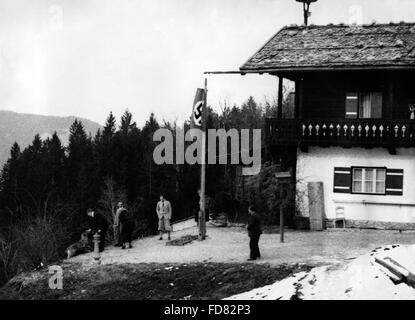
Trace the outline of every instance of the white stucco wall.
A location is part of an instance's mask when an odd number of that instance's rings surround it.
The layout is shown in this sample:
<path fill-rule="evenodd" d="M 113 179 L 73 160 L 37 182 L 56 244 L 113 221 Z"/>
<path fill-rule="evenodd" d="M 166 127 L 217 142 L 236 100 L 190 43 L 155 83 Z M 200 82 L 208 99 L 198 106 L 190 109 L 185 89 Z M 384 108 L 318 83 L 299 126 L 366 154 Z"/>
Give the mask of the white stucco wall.
<path fill-rule="evenodd" d="M 397 155 L 390 155 L 387 149 L 379 148 L 374 149 L 330 147 L 331 148 L 310 147 L 308 154 L 298 150 L 297 157 L 297 208 L 303 216 L 308 216 L 307 182 L 316 181 L 323 181 L 325 210 L 325 217 L 331 219 L 336 218 L 335 207 L 344 207 L 345 219 L 393 222 L 415 222 L 415 207 L 409 204 L 415 205 L 415 150 L 410 148 L 406 149 L 397 149 Z M 403 169 L 403 196 L 381 195 L 368 195 L 333 193 L 334 167 L 350 167 L 352 166 L 368 166 L 378 167 L 385 166 L 392 169 Z M 361 204 L 362 201 L 391 204 Z"/>

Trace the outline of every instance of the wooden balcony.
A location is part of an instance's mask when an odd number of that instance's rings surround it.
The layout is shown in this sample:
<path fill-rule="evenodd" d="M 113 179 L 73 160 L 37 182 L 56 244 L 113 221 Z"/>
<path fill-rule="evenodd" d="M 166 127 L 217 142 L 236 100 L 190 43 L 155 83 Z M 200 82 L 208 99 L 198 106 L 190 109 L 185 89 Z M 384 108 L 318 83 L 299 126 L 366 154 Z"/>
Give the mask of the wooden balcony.
<path fill-rule="evenodd" d="M 306 147 L 310 145 L 327 146 L 338 146 L 351 147 L 355 146 L 366 147 L 385 147 L 393 150 L 397 147 L 415 147 L 415 120 L 365 119 L 343 119 L 339 120 L 329 119 L 320 120 L 310 119 L 285 119 L 267 118 L 265 128 L 266 139 L 269 144 L 274 146 L 295 145 L 302 147 Z"/>

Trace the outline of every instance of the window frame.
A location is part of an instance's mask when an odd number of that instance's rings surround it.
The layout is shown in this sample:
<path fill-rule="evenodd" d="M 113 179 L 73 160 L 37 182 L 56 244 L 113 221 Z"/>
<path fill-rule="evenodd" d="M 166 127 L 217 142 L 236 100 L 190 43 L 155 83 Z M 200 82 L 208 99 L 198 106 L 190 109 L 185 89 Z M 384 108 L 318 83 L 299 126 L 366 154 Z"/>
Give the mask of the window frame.
<path fill-rule="evenodd" d="M 351 178 L 350 185 L 350 190 L 351 194 L 356 194 L 375 195 L 387 195 L 387 182 L 386 184 L 387 178 L 387 168 L 385 167 L 379 167 L 359 166 L 352 166 L 351 169 L 350 180 Z M 354 173 L 355 169 L 362 169 L 362 180 L 361 178 L 362 186 L 362 190 L 364 190 L 365 178 L 365 170 L 369 169 L 373 171 L 373 175 L 374 179 L 372 182 L 372 190 L 374 185 L 375 191 L 376 191 L 376 184 L 378 180 L 376 180 L 376 170 L 384 170 L 385 174 L 385 179 L 383 180 L 384 184 L 384 188 L 383 192 L 379 192 L 354 191 Z"/>
<path fill-rule="evenodd" d="M 384 92 L 380 90 L 366 90 L 362 91 L 356 90 L 354 91 L 350 90 L 345 93 L 345 110 L 344 115 L 345 119 L 359 119 L 364 120 L 379 119 L 383 119 L 384 115 Z M 361 117 L 360 113 L 361 107 L 361 95 L 365 94 L 368 95 L 375 94 L 377 93 L 381 95 L 381 116 L 378 118 L 371 117 L 369 118 Z M 352 94 L 356 94 L 357 95 L 356 99 L 357 103 L 356 113 L 356 117 L 347 117 L 347 103 L 348 97 L 352 96 Z"/>

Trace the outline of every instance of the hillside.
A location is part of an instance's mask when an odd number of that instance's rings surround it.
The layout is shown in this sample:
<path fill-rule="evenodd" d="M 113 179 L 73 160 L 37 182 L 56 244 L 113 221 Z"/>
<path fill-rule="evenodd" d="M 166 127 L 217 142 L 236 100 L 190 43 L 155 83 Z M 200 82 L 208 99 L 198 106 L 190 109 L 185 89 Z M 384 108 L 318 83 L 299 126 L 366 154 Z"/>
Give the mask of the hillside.
<path fill-rule="evenodd" d="M 31 114 L 16 113 L 16 112 L 0 110 L 0 167 L 7 161 L 11 147 L 14 142 L 18 143 L 22 149 L 31 143 L 35 135 L 39 133 L 42 139 L 44 139 L 51 135 L 56 131 L 63 144 L 66 145 L 69 137 L 69 128 L 76 118 L 77 119 L 81 120 L 87 133 L 95 134 L 95 132 L 102 126 L 97 123 L 86 119 L 78 118 L 73 116 L 67 117 L 48 116 Z"/>
<path fill-rule="evenodd" d="M 50 290 L 49 285 L 50 275 L 48 267 L 35 271 L 22 273 L 13 278 L 0 289 L 0 301 L 4 299 L 142 299 L 221 299 L 241 294 L 248 299 L 265 299 L 279 295 L 281 291 L 279 280 L 288 281 L 290 288 L 283 296 L 289 299 L 311 299 L 314 292 L 309 287 L 315 283 L 312 279 L 315 274 L 321 292 L 333 292 L 333 288 L 339 288 L 338 295 L 360 293 L 366 292 L 353 279 L 353 274 L 359 275 L 360 266 L 372 268 L 369 264 L 373 259 L 375 252 L 397 259 L 392 253 L 392 248 L 413 248 L 406 257 L 413 260 L 415 246 L 407 246 L 413 243 L 414 232 L 407 232 L 372 230 L 338 230 L 315 232 L 286 230 L 286 242 L 280 243 L 276 228 L 265 228 L 260 241 L 261 259 L 255 262 L 246 262 L 249 251 L 246 229 L 239 227 L 217 227 L 207 224 L 207 239 L 203 241 L 194 241 L 185 245 L 174 246 L 158 240 L 158 236 L 145 237 L 134 241 L 132 249 L 124 250 L 118 247 L 108 246 L 101 255 L 100 265 L 95 262 L 92 253 L 83 254 L 69 259 L 55 262 L 62 268 L 63 290 Z M 371 289 L 376 289 L 386 296 L 392 295 L 403 286 L 400 297 L 412 298 L 415 292 L 407 293 L 406 283 L 393 284 L 389 278 L 380 274 L 366 273 L 374 276 L 366 278 L 367 299 L 378 298 Z M 196 235 L 199 229 L 195 226 L 174 231 L 172 235 L 173 240 L 188 235 Z M 344 287 L 347 279 L 353 280 L 353 288 L 348 291 L 349 286 Z M 324 287 L 326 273 L 332 281 Z M 304 290 L 295 285 L 297 281 L 303 281 Z M 388 243 L 402 243 L 388 247 Z M 384 286 L 384 290 L 379 288 L 378 283 Z M 334 286 L 337 278 L 342 280 Z"/>

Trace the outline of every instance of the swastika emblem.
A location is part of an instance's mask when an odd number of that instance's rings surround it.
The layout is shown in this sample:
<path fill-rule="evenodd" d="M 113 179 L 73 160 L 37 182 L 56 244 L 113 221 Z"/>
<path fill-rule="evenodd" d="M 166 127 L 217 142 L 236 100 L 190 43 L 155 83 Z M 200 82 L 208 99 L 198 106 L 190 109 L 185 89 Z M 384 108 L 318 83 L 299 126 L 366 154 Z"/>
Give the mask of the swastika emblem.
<path fill-rule="evenodd" d="M 201 126 L 202 124 L 203 106 L 203 101 L 199 101 L 194 105 L 193 112 L 193 120 L 195 125 L 197 126 Z"/>

